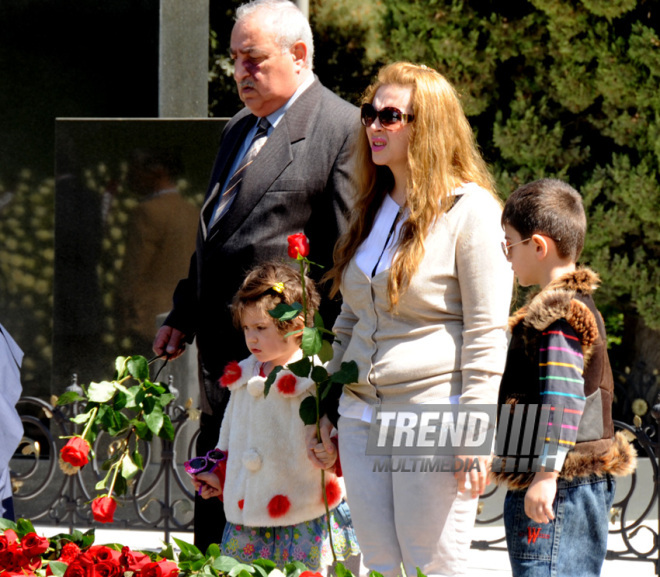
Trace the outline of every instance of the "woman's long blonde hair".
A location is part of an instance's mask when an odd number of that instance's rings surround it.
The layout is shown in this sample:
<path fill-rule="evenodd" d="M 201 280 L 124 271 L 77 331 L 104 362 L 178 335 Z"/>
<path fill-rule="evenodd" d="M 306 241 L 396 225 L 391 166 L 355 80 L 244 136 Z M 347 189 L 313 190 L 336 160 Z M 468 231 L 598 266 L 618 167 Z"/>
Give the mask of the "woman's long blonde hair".
<path fill-rule="evenodd" d="M 480 154 L 470 125 L 463 111 L 456 91 L 444 77 L 433 69 L 405 62 L 397 62 L 382 68 L 376 81 L 365 92 L 362 103 L 371 103 L 378 89 L 385 85 L 411 86 L 412 90 L 412 103 L 414 120 L 410 125 L 410 138 L 408 150 L 408 176 L 406 202 L 408 217 L 402 226 L 396 255 L 393 261 L 388 282 L 390 309 L 395 310 L 401 294 L 406 290 L 424 255 L 424 240 L 434 222 L 453 205 L 453 199 L 449 194 L 462 183 L 473 182 L 490 191 L 496 199 L 494 182 Z M 332 281 L 332 295 L 338 293 L 342 276 L 361 243 L 367 238 L 384 197 L 394 187 L 394 179 L 389 167 L 375 165 L 372 160 L 370 144 L 364 127 L 360 127 L 356 160 L 356 169 L 358 173 L 358 190 L 348 231 L 341 237 L 335 248 L 333 269 L 327 275 Z"/>

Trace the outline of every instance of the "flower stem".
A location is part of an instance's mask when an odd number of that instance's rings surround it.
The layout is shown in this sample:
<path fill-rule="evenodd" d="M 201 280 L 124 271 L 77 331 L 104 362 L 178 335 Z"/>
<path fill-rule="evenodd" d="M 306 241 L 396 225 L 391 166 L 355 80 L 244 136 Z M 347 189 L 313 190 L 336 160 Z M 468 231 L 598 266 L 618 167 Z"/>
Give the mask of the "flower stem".
<path fill-rule="evenodd" d="M 81 437 L 85 440 L 86 440 L 87 433 L 88 434 L 91 427 L 94 422 L 96 415 L 98 411 L 98 407 L 94 407 L 92 411 L 92 414 L 88 420 L 82 433 Z"/>

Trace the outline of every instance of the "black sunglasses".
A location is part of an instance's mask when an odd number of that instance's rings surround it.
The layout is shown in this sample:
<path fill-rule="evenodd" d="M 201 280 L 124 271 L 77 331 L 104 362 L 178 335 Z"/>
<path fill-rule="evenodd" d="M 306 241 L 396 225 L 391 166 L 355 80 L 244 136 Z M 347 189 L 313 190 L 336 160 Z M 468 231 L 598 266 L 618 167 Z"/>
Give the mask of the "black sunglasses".
<path fill-rule="evenodd" d="M 386 107 L 380 110 L 376 110 L 372 104 L 368 103 L 364 103 L 361 107 L 361 121 L 364 126 L 369 126 L 378 118 L 382 126 L 387 129 L 391 129 L 408 123 L 414 121 L 414 115 L 404 113 L 399 109 L 392 107 Z"/>

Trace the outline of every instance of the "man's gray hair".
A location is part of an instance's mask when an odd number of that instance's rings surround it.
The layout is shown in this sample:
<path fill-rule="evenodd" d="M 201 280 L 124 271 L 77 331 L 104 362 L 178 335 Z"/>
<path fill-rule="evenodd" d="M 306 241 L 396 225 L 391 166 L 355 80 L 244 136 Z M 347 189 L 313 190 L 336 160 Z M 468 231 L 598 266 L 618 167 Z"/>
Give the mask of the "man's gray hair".
<path fill-rule="evenodd" d="M 238 7 L 236 14 L 236 21 L 238 22 L 259 12 L 260 16 L 267 17 L 276 35 L 276 41 L 284 51 L 289 50 L 297 41 L 301 41 L 307 46 L 307 56 L 305 64 L 309 69 L 313 69 L 313 58 L 314 50 L 312 30 L 307 19 L 297 6 L 289 0 L 252 0 Z"/>

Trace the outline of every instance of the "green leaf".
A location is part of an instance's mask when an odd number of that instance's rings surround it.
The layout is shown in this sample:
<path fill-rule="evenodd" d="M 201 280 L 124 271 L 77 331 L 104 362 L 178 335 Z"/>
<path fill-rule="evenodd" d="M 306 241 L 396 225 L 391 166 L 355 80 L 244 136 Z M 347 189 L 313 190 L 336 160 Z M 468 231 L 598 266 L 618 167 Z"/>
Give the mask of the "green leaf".
<path fill-rule="evenodd" d="M 127 367 L 129 374 L 137 380 L 143 381 L 149 378 L 149 368 L 148 363 L 146 358 L 142 356 L 137 355 L 130 358 L 127 363 Z"/>
<path fill-rule="evenodd" d="M 114 493 L 118 496 L 124 495 L 128 489 L 128 484 L 125 478 L 119 473 L 117 476 L 114 487 Z"/>
<path fill-rule="evenodd" d="M 110 474 L 109 467 L 108 467 L 104 469 L 109 471 L 108 472 L 105 477 L 105 478 L 97 482 L 95 486 L 95 490 L 97 491 L 101 491 L 107 488 L 107 484 L 109 480 Z"/>
<path fill-rule="evenodd" d="M 117 375 L 117 379 L 120 380 L 126 376 L 126 365 L 127 357 L 120 356 L 115 359 L 115 368 Z"/>
<path fill-rule="evenodd" d="M 162 408 L 165 408 L 170 402 L 174 401 L 176 397 L 174 394 L 170 393 L 165 393 L 158 396 L 158 400 Z"/>
<path fill-rule="evenodd" d="M 176 557 L 171 543 L 168 543 L 166 548 L 162 549 L 159 554 L 160 557 L 173 561 L 176 561 Z"/>
<path fill-rule="evenodd" d="M 90 383 L 87 392 L 87 394 L 89 401 L 99 403 L 106 403 L 111 400 L 115 393 L 115 388 L 113 382 L 103 381 L 99 383 L 94 382 Z"/>
<path fill-rule="evenodd" d="M 302 378 L 305 378 L 309 376 L 312 364 L 309 358 L 305 357 L 296 362 L 287 364 L 287 369 L 291 371 L 295 375 Z"/>
<path fill-rule="evenodd" d="M 174 433 L 175 433 L 173 425 L 168 415 L 163 415 L 163 423 L 160 431 L 158 434 L 159 437 L 166 440 L 173 441 L 174 439 Z"/>
<path fill-rule="evenodd" d="M 326 363 L 330 361 L 334 356 L 332 344 L 327 340 L 323 338 L 321 349 L 318 354 L 319 359 L 322 363 Z"/>
<path fill-rule="evenodd" d="M 301 403 L 299 410 L 299 414 L 301 418 L 305 425 L 312 425 L 316 424 L 317 420 L 317 415 L 316 398 L 312 396 L 307 396 Z"/>
<path fill-rule="evenodd" d="M 157 435 L 161 429 L 163 425 L 164 419 L 164 415 L 162 409 L 159 405 L 155 405 L 150 413 L 144 415 L 144 420 L 147 425 L 152 432 Z"/>
<path fill-rule="evenodd" d="M 322 337 L 320 332 L 317 328 L 311 327 L 305 327 L 303 330 L 301 345 L 303 352 L 306 356 L 311 356 L 318 355 L 322 347 Z"/>
<path fill-rule="evenodd" d="M 16 531 L 17 527 L 16 523 L 8 519 L 2 518 L 0 518 L 0 529 L 4 530 L 9 529 Z"/>
<path fill-rule="evenodd" d="M 325 325 L 323 319 L 321 315 L 317 310 L 314 315 L 314 326 L 319 329 L 324 329 Z"/>
<path fill-rule="evenodd" d="M 35 532 L 34 527 L 31 521 L 23 518 L 19 518 L 17 522 L 17 528 L 16 533 L 21 537 L 29 533 Z"/>
<path fill-rule="evenodd" d="M 345 567 L 341 562 L 338 562 L 335 567 L 335 573 L 336 577 L 355 577 L 352 572 Z"/>
<path fill-rule="evenodd" d="M 269 374 L 266 379 L 264 386 L 264 397 L 267 397 L 271 387 L 275 380 L 277 375 L 284 368 L 279 365 L 274 367 Z"/>
<path fill-rule="evenodd" d="M 331 380 L 336 383 L 343 384 L 349 384 L 357 382 L 359 374 L 357 365 L 354 360 L 347 362 L 342 362 L 340 370 L 335 373 L 331 376 Z"/>
<path fill-rule="evenodd" d="M 127 403 L 127 395 L 123 391 L 117 390 L 113 400 L 113 407 L 115 411 L 120 411 L 126 407 Z"/>
<path fill-rule="evenodd" d="M 266 570 L 266 574 L 277 568 L 276 562 L 275 564 L 272 560 L 267 559 L 257 559 L 251 564 L 256 567 L 261 567 Z"/>
<path fill-rule="evenodd" d="M 228 576 L 231 577 L 250 577 L 254 574 L 254 570 L 251 566 L 239 563 L 233 568 L 229 571 Z"/>
<path fill-rule="evenodd" d="M 297 302 L 290 305 L 283 303 L 278 304 L 274 309 L 267 311 L 272 317 L 281 321 L 288 321 L 292 320 L 296 318 L 301 314 L 302 310 L 302 305 Z"/>
<path fill-rule="evenodd" d="M 68 567 L 69 564 L 58 561 L 50 561 L 47 566 L 49 567 L 51 572 L 53 576 L 58 577 L 63 577 Z"/>
<path fill-rule="evenodd" d="M 58 397 L 57 401 L 56 406 L 61 406 L 81 401 L 85 401 L 86 399 L 85 397 L 74 391 L 67 391 Z"/>
<path fill-rule="evenodd" d="M 284 566 L 284 572 L 287 577 L 298 577 L 302 572 L 307 571 L 306 567 L 302 562 L 298 561 L 294 561 L 289 563 Z"/>
<path fill-rule="evenodd" d="M 192 558 L 196 558 L 202 555 L 201 551 L 193 544 L 187 542 L 174 537 L 173 538 L 174 542 L 179 546 L 180 552 L 179 556 L 179 560 L 189 560 Z"/>
<path fill-rule="evenodd" d="M 220 556 L 213 561 L 212 566 L 215 569 L 227 573 L 237 565 L 240 563 L 232 558 L 225 556 Z"/>
<path fill-rule="evenodd" d="M 216 543 L 211 543 L 208 547 L 206 553 L 206 557 L 215 558 L 220 557 L 221 553 L 220 546 Z"/>
<path fill-rule="evenodd" d="M 151 432 L 148 427 L 146 423 L 142 421 L 138 421 L 134 419 L 134 420 L 130 421 L 135 428 L 135 431 L 138 437 L 147 440 L 151 439 Z"/>
<path fill-rule="evenodd" d="M 426 577 L 426 575 L 421 571 L 419 567 L 417 567 L 416 571 L 417 577 Z"/>
<path fill-rule="evenodd" d="M 70 421 L 75 424 L 81 424 L 79 425 L 85 424 L 87 423 L 91 416 L 91 410 L 90 412 L 79 414 L 75 416 L 70 418 Z"/>
<path fill-rule="evenodd" d="M 135 476 L 139 471 L 139 469 L 128 454 L 123 457 L 121 467 L 121 473 L 126 480 L 129 480 Z"/>
<path fill-rule="evenodd" d="M 329 375 L 327 371 L 324 367 L 320 366 L 314 366 L 311 373 L 311 377 L 314 382 L 318 384 L 322 383 L 327 380 Z"/>
<path fill-rule="evenodd" d="M 144 468 L 144 461 L 142 456 L 138 449 L 136 448 L 132 454 L 132 458 L 135 465 L 141 470 L 145 469 Z"/>

